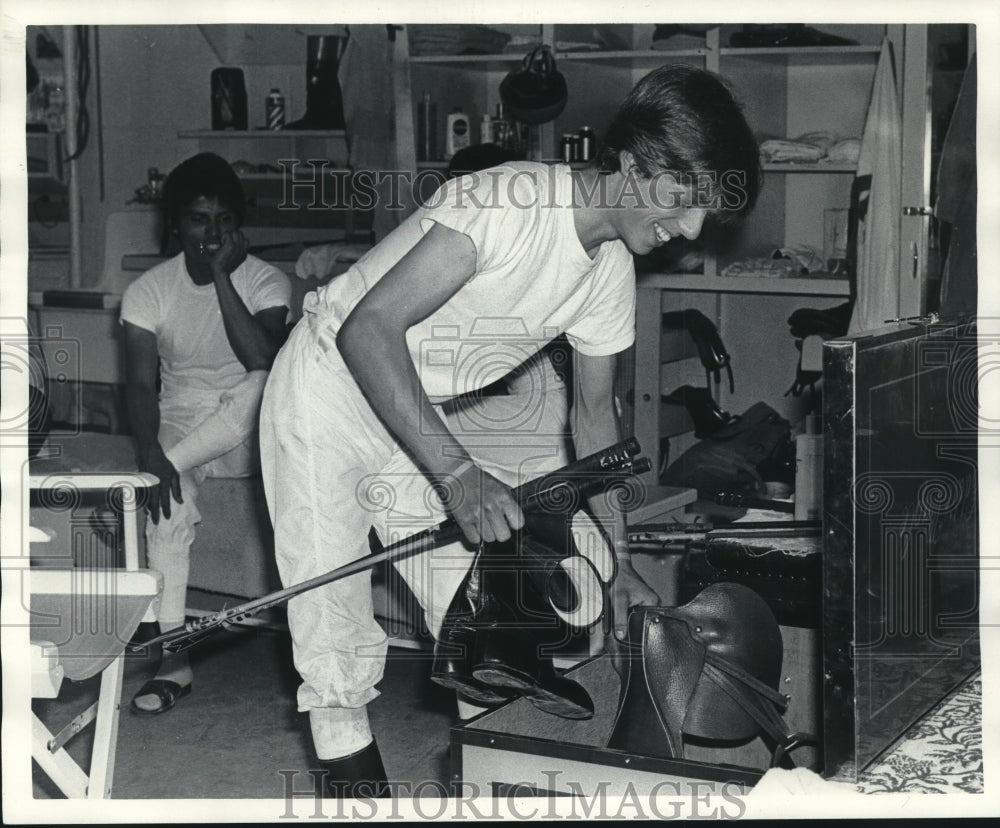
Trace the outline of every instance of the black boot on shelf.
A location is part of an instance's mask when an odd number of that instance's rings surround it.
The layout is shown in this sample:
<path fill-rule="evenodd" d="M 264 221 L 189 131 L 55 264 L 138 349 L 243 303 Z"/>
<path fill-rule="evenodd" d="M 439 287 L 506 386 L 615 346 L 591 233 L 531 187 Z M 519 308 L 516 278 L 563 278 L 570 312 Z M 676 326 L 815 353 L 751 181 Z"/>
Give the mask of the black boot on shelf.
<path fill-rule="evenodd" d="M 706 439 L 737 418 L 720 408 L 707 388 L 685 385 L 675 390 L 670 394 L 663 397 L 663 401 L 672 404 L 685 406 L 695 425 L 695 436 L 699 439 Z"/>
<path fill-rule="evenodd" d="M 342 92 L 338 77 L 338 69 L 348 38 L 341 36 L 307 36 L 307 85 L 306 112 L 302 118 L 286 125 L 283 129 L 294 130 L 336 130 L 345 128 Z"/>
<path fill-rule="evenodd" d="M 388 798 L 391 793 L 386 773 L 377 743 L 373 740 L 368 746 L 350 755 L 336 759 L 319 761 L 320 768 L 327 772 L 325 780 L 325 792 L 334 799 L 357 798 Z"/>

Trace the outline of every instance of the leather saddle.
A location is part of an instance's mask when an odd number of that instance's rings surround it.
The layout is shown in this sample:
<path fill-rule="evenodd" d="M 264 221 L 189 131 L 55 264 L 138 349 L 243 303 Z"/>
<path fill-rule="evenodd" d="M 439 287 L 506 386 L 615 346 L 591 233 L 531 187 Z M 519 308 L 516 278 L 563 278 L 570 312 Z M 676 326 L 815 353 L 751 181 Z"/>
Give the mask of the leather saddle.
<path fill-rule="evenodd" d="M 787 763 L 786 755 L 800 745 L 817 743 L 812 735 L 790 732 L 782 717 L 788 701 L 778 690 L 783 653 L 780 629 L 767 603 L 752 589 L 736 583 L 718 583 L 710 585 L 682 607 L 637 607 L 630 614 L 619 707 L 608 747 L 664 758 L 684 758 L 684 736 L 720 743 L 739 743 L 761 735 L 772 748 L 772 767 Z"/>

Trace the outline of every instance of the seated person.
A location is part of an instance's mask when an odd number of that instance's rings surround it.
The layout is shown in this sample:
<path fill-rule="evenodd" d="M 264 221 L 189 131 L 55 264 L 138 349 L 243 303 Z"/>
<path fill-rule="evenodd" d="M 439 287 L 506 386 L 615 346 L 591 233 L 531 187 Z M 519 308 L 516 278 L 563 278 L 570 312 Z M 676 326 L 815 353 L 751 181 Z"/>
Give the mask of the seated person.
<path fill-rule="evenodd" d="M 164 587 L 158 619 L 161 632 L 184 624 L 190 551 L 201 516 L 197 507 L 198 488 L 206 477 L 246 477 L 255 471 L 256 428 L 264 381 L 285 335 L 290 289 L 287 277 L 275 267 L 247 254 L 248 242 L 241 230 L 246 201 L 240 181 L 228 163 L 216 154 L 202 153 L 181 163 L 164 181 L 163 204 L 167 225 L 182 247 L 181 253 L 141 275 L 123 294 L 121 316 L 126 342 L 126 399 L 140 470 L 158 477 L 146 529 L 148 566 L 163 573 Z M 170 709 L 178 698 L 190 692 L 192 676 L 186 653 L 165 654 L 154 679 L 146 683 L 132 700 L 133 712 L 156 714 Z M 158 367 L 162 387 L 157 395 Z"/>

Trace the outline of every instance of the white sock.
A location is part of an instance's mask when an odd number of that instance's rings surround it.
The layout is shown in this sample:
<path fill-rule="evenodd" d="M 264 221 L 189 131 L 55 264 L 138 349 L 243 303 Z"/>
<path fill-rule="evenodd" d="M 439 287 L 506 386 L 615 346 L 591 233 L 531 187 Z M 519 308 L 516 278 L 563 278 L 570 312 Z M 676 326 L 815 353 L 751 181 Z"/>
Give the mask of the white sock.
<path fill-rule="evenodd" d="M 163 631 L 172 629 L 176 626 L 184 624 L 186 612 L 186 597 L 189 575 L 189 555 L 168 552 L 164 554 L 152 553 L 148 556 L 149 568 L 160 572 L 163 577 L 163 587 L 159 600 L 157 619 Z"/>
<path fill-rule="evenodd" d="M 366 707 L 358 708 L 319 708 L 310 710 L 309 717 L 314 746 L 319 759 L 325 761 L 341 758 L 360 751 L 373 741 Z"/>
<path fill-rule="evenodd" d="M 461 698 L 457 698 L 458 714 L 459 718 L 463 720 L 468 720 L 487 711 L 490 708 L 478 706 L 466 701 Z"/>
<path fill-rule="evenodd" d="M 222 455 L 235 448 L 251 436 L 257 424 L 261 399 L 268 372 L 260 370 L 250 372 L 238 385 L 221 395 L 219 408 L 182 440 L 164 453 L 178 472 L 183 472 L 203 464 Z"/>

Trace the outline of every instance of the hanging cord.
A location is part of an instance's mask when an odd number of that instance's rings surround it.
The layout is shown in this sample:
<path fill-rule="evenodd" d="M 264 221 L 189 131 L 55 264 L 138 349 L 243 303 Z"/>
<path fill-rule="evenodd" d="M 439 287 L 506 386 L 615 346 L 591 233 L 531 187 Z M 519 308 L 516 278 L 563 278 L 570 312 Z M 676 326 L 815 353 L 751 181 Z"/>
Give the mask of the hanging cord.
<path fill-rule="evenodd" d="M 89 139 L 90 123 L 89 113 L 86 104 L 86 97 L 90 81 L 89 41 L 86 26 L 78 26 L 75 34 L 77 42 L 77 96 L 78 104 L 76 124 L 71 126 L 76 130 L 77 139 L 75 152 L 65 158 L 66 163 L 79 159 L 86 148 Z"/>

